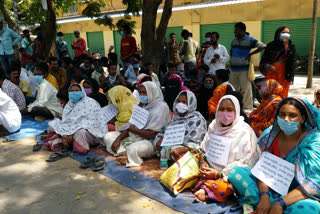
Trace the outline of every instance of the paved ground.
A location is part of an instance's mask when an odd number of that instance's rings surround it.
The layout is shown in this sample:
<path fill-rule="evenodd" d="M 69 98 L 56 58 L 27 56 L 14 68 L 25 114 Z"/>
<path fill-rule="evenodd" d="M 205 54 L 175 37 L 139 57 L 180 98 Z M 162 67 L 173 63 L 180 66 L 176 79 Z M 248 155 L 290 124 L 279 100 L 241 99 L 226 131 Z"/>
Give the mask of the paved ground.
<path fill-rule="evenodd" d="M 69 158 L 53 163 L 49 163 L 45 162 L 50 152 L 42 151 L 35 153 L 31 152 L 34 142 L 34 138 L 27 138 L 18 141 L 6 143 L 0 143 L 0 214 L 81 214 L 100 213 L 104 214 L 111 213 L 165 213 L 167 214 L 176 212 L 162 204 L 148 198 L 98 173 L 94 173 L 90 170 L 83 170 L 79 169 L 79 162 Z M 295 82 L 290 91 L 290 95 L 296 95 L 307 99 L 313 102 L 313 90 L 320 86 L 320 78 L 314 78 L 314 89 L 305 89 L 306 83 L 306 77 L 296 77 Z"/>

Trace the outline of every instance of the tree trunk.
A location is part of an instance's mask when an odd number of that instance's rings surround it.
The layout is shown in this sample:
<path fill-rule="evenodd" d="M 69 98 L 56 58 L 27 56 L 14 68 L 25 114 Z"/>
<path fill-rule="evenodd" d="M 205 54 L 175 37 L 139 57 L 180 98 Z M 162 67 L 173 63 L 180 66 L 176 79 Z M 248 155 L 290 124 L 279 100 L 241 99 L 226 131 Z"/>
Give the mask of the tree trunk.
<path fill-rule="evenodd" d="M 153 1 L 143 1 L 142 25 L 141 34 L 141 45 L 143 54 L 142 57 L 142 62 L 145 63 L 151 62 L 153 64 L 153 68 L 154 72 L 158 74 L 160 63 L 164 53 L 164 48 L 165 36 L 169 20 L 171 16 L 172 12 L 172 8 L 173 0 L 166 0 L 160 22 L 157 28 L 156 27 L 157 12 L 158 8 L 162 1 L 160 0 L 155 0 Z"/>
<path fill-rule="evenodd" d="M 51 55 L 56 55 L 55 53 L 56 48 L 55 44 L 56 32 L 56 15 L 54 5 L 54 0 L 47 0 L 48 9 L 47 12 L 46 22 L 42 28 L 44 37 L 45 45 L 45 50 L 44 55 L 46 59 L 48 59 L 50 55 L 50 52 L 52 53 Z"/>
<path fill-rule="evenodd" d="M 316 37 L 317 25 L 317 18 L 318 6 L 319 0 L 314 0 L 313 10 L 312 27 L 312 31 L 310 45 L 309 57 L 308 66 L 308 75 L 307 84 L 306 88 L 312 88 L 312 83 L 314 62 L 315 46 Z"/>
<path fill-rule="evenodd" d="M 15 28 L 15 24 L 14 23 L 10 17 L 10 16 L 7 11 L 5 7 L 5 0 L 0 0 L 0 9 L 7 23 L 9 28 L 16 30 Z"/>

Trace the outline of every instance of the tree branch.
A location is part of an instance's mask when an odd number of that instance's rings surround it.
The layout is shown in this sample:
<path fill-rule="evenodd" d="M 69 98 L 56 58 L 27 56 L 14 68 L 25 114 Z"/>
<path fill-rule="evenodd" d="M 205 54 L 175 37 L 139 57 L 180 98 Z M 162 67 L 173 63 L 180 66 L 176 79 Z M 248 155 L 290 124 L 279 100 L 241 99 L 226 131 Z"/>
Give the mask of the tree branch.
<path fill-rule="evenodd" d="M 161 43 L 163 43 L 165 39 L 165 34 L 167 29 L 168 23 L 172 14 L 172 10 L 173 0 L 165 0 L 165 4 L 163 9 L 163 13 L 162 14 L 161 19 L 156 32 L 157 37 L 157 41 L 160 37 L 161 39 Z"/>
<path fill-rule="evenodd" d="M 5 3 L 4 0 L 0 0 L 0 9 L 3 14 L 3 15 L 5 19 L 8 24 L 9 28 L 14 29 L 15 29 L 15 25 L 7 11 L 5 7 Z"/>

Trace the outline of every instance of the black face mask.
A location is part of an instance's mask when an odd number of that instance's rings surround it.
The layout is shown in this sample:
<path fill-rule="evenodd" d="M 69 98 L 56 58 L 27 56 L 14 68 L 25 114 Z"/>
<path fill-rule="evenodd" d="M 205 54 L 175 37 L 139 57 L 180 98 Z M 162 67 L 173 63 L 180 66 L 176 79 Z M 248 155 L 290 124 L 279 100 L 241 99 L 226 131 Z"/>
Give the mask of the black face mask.
<path fill-rule="evenodd" d="M 213 42 L 212 40 L 211 43 L 212 45 L 216 45 L 217 43 L 217 41 Z"/>

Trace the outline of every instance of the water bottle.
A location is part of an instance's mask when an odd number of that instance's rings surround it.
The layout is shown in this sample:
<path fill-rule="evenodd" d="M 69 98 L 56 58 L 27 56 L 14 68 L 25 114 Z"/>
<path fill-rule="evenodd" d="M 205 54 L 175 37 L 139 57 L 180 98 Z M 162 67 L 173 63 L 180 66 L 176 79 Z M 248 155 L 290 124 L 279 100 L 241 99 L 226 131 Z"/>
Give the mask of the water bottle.
<path fill-rule="evenodd" d="M 166 170 L 168 167 L 168 161 L 166 152 L 167 152 L 165 148 L 165 146 L 163 146 L 160 153 L 160 169 L 162 169 Z"/>

